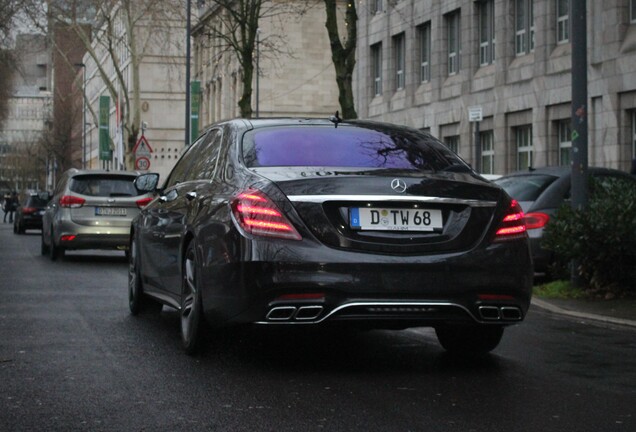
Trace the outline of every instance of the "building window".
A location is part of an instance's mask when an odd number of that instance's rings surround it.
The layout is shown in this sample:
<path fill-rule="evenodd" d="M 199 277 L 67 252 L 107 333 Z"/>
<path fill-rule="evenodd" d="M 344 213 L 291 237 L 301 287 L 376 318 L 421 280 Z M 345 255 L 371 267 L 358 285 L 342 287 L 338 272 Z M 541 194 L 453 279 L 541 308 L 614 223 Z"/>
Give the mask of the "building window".
<path fill-rule="evenodd" d="M 448 74 L 449 76 L 457 74 L 460 68 L 460 52 L 461 48 L 460 39 L 460 15 L 459 11 L 446 15 L 446 19 L 448 34 Z"/>
<path fill-rule="evenodd" d="M 396 90 L 404 89 L 405 85 L 405 40 L 404 33 L 401 33 L 393 38 L 394 54 L 395 68 Z"/>
<path fill-rule="evenodd" d="M 382 94 L 382 45 L 383 44 L 379 43 L 371 46 L 372 70 L 374 86 L 374 96 L 378 96 Z"/>
<path fill-rule="evenodd" d="M 534 8 L 534 0 L 515 0 L 515 49 L 516 55 L 524 55 L 534 51 L 535 45 Z"/>
<path fill-rule="evenodd" d="M 515 141 L 517 149 L 517 170 L 526 170 L 532 167 L 533 159 L 532 132 L 532 128 L 530 124 L 525 126 L 521 126 L 514 129 L 515 133 Z"/>
<path fill-rule="evenodd" d="M 558 122 L 558 134 L 559 156 L 559 165 L 564 166 L 568 166 L 571 161 L 571 150 L 572 146 L 571 137 L 571 120 L 569 119 L 567 120 L 563 120 Z"/>
<path fill-rule="evenodd" d="M 565 43 L 569 42 L 569 33 L 570 27 L 569 18 L 570 0 L 557 0 L 557 44 Z"/>
<path fill-rule="evenodd" d="M 370 11 L 372 14 L 375 14 L 383 11 L 383 0 L 371 0 L 371 4 Z"/>
<path fill-rule="evenodd" d="M 444 137 L 444 142 L 448 148 L 452 151 L 457 154 L 459 154 L 459 145 L 460 143 L 459 136 L 455 135 L 456 136 L 450 136 Z"/>
<path fill-rule="evenodd" d="M 431 50 L 431 26 L 429 22 L 418 27 L 420 63 L 420 82 L 429 82 L 431 78 L 430 64 Z"/>
<path fill-rule="evenodd" d="M 486 0 L 479 3 L 479 17 L 480 25 L 479 30 L 480 36 L 480 66 L 493 64 L 495 57 L 495 35 L 494 0 Z"/>
<path fill-rule="evenodd" d="M 494 136 L 493 131 L 485 131 L 480 133 L 481 155 L 481 173 L 488 174 L 494 174 Z"/>

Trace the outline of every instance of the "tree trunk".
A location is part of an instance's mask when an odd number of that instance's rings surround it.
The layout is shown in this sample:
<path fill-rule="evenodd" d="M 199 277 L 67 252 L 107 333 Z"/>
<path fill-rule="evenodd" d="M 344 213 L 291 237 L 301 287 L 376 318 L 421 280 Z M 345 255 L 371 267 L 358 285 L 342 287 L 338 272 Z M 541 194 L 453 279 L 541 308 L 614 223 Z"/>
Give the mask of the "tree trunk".
<path fill-rule="evenodd" d="M 336 74 L 336 78 L 339 94 L 339 102 L 341 110 L 341 114 L 344 119 L 355 119 L 358 117 L 355 108 L 352 83 L 353 72 L 355 65 L 355 53 L 357 34 L 357 15 L 355 2 L 348 2 L 345 17 L 345 21 L 347 25 L 347 38 L 343 44 L 340 38 L 336 11 L 336 7 L 338 0 L 324 0 L 327 14 L 326 26 L 330 41 L 333 62 Z"/>

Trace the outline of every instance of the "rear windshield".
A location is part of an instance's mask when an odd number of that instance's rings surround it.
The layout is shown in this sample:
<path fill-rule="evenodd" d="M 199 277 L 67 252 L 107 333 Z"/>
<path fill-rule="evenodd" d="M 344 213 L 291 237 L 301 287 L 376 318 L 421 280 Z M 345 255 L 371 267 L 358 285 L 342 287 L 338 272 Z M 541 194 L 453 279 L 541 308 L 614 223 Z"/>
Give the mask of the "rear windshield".
<path fill-rule="evenodd" d="M 37 196 L 29 196 L 25 206 L 28 207 L 46 207 L 47 205 L 47 201 Z"/>
<path fill-rule="evenodd" d="M 345 126 L 336 128 L 331 126 L 302 126 L 258 129 L 246 135 L 243 145 L 243 156 L 247 167 L 268 167 L 293 166 L 370 168 L 427 171 L 452 171 L 469 172 L 470 168 L 443 144 L 429 135 L 406 129 L 390 129 L 384 130 Z"/>
<path fill-rule="evenodd" d="M 558 178 L 550 175 L 538 175 L 522 175 L 500 178 L 494 181 L 497 184 L 503 188 L 510 196 L 518 201 L 535 201 L 544 190 Z"/>
<path fill-rule="evenodd" d="M 140 195 L 133 183 L 135 176 L 111 176 L 105 175 L 101 176 L 89 175 L 87 176 L 77 176 L 72 179 L 70 183 L 70 190 L 75 193 L 89 196 L 102 197 L 127 197 Z"/>

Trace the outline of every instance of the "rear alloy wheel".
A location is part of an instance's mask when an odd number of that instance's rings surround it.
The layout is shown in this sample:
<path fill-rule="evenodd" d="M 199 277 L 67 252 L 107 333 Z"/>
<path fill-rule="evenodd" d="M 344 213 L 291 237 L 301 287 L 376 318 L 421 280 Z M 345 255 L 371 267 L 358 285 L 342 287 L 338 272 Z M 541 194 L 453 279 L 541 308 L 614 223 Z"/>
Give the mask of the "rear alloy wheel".
<path fill-rule="evenodd" d="M 49 256 L 52 261 L 63 258 L 64 254 L 64 250 L 61 246 L 57 246 L 55 245 L 53 229 L 51 226 L 50 238 L 49 251 Z"/>
<path fill-rule="evenodd" d="M 128 277 L 129 308 L 132 315 L 137 315 L 144 312 L 160 312 L 163 306 L 162 304 L 146 296 L 143 291 L 143 286 L 140 269 L 140 259 L 137 241 L 133 239 L 129 250 L 127 254 L 129 262 Z"/>
<path fill-rule="evenodd" d="M 497 347 L 502 338 L 504 330 L 503 326 L 496 325 L 488 326 L 484 325 L 462 326 L 459 325 L 455 326 L 449 325 L 436 328 L 436 333 L 439 341 L 444 349 L 453 354 L 476 355 L 488 353 Z"/>
<path fill-rule="evenodd" d="M 186 353 L 190 355 L 196 354 L 201 345 L 203 321 L 203 317 L 201 301 L 201 294 L 199 288 L 199 281 L 197 271 L 197 262 L 194 241 L 191 241 L 188 245 L 183 263 L 182 276 L 181 311 L 180 309 L 181 321 L 181 335 L 183 347 Z"/>

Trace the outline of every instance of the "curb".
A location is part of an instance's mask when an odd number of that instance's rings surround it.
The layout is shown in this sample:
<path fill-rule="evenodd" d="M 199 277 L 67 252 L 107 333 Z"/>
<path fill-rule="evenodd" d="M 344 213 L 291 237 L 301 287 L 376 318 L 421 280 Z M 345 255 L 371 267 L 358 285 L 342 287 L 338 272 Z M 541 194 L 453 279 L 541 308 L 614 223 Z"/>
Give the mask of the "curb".
<path fill-rule="evenodd" d="M 636 321 L 614 317 L 569 310 L 556 306 L 546 301 L 532 297 L 531 304 L 538 307 L 549 311 L 550 312 L 576 318 L 598 321 L 600 322 L 625 326 L 636 327 Z"/>

